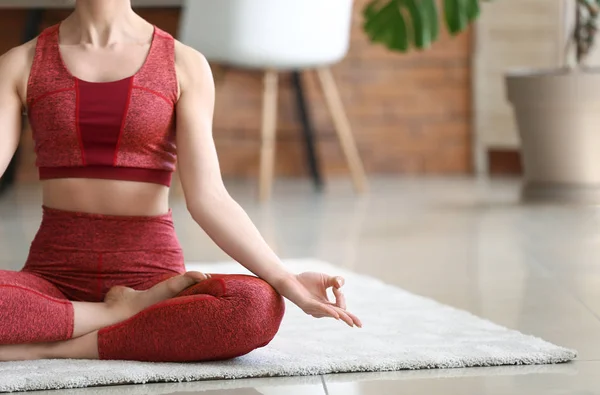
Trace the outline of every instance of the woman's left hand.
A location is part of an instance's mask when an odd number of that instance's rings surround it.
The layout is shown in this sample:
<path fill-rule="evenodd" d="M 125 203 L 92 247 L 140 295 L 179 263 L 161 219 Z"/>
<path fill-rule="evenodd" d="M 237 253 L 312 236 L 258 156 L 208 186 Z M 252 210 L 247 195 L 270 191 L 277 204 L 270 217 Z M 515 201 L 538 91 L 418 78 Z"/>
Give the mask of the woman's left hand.
<path fill-rule="evenodd" d="M 337 276 L 330 276 L 322 273 L 308 272 L 291 276 L 282 281 L 276 288 L 278 292 L 302 309 L 305 313 L 317 318 L 330 317 L 343 321 L 352 327 L 354 326 L 363 327 L 360 319 L 346 310 L 346 301 L 341 289 L 344 284 L 344 278 Z M 328 297 L 327 291 L 331 287 L 335 298 L 335 302 L 331 302 Z"/>

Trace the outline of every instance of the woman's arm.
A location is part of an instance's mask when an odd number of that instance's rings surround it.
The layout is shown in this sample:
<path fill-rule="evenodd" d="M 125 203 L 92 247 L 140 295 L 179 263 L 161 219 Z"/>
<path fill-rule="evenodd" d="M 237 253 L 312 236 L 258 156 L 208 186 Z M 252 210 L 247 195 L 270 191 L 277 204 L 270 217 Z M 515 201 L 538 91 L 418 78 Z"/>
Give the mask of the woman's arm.
<path fill-rule="evenodd" d="M 22 78 L 24 68 L 27 64 L 27 50 L 23 47 L 16 47 L 0 57 L 0 177 L 4 174 L 17 148 L 19 142 L 21 131 L 21 118 L 22 102 L 19 95 L 18 89 L 19 83 Z"/>
<path fill-rule="evenodd" d="M 203 56 L 194 50 L 178 43 L 176 47 L 177 69 L 180 86 L 180 98 L 177 105 L 177 138 L 179 171 L 187 206 L 193 218 L 222 250 L 257 276 L 265 280 L 284 296 L 296 304 L 308 314 L 318 317 L 332 317 L 343 320 L 350 325 L 360 325 L 360 321 L 345 310 L 344 298 L 339 289 L 343 284 L 343 279 L 316 273 L 305 273 L 299 276 L 294 275 L 287 271 L 278 258 L 262 237 L 245 212 L 230 196 L 223 183 L 218 159 L 212 135 L 212 125 L 215 97 L 214 83 L 209 64 Z M 326 289 L 333 287 L 337 303 L 331 303 L 327 300 Z"/>
<path fill-rule="evenodd" d="M 180 176 L 187 206 L 192 216 L 220 248 L 255 274 L 271 284 L 276 284 L 290 275 L 280 263 L 278 258 L 263 239 L 245 212 L 230 196 L 223 183 L 216 151 L 212 135 L 212 124 L 215 96 L 214 83 L 208 62 L 198 53 L 185 47 L 177 53 L 179 66 L 178 75 L 181 87 L 181 94 L 177 107 L 177 130 L 178 164 Z"/>

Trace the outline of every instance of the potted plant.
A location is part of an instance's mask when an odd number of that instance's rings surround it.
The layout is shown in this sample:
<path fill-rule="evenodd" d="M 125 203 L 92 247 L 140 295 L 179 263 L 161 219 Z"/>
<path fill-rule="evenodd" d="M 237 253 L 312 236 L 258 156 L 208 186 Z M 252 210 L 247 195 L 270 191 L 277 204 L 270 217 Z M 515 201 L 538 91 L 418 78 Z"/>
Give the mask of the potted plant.
<path fill-rule="evenodd" d="M 568 48 L 574 48 L 575 56 L 571 62 L 566 59 L 565 66 L 559 69 L 511 71 L 506 77 L 508 99 L 513 105 L 520 136 L 522 156 L 525 173 L 525 182 L 522 195 L 525 201 L 565 202 L 572 203 L 600 203 L 600 134 L 598 130 L 600 123 L 600 74 L 586 67 L 585 63 L 596 38 L 600 0 L 573 0 L 572 5 L 575 16 L 574 28 L 568 39 Z M 572 51 L 566 51 L 567 58 Z"/>
<path fill-rule="evenodd" d="M 563 67 L 545 70 L 509 70 L 506 75 L 507 98 L 513 106 L 520 137 L 524 177 L 522 196 L 525 201 L 568 202 L 581 203 L 600 203 L 600 156 L 597 151 L 600 146 L 600 133 L 596 130 L 600 125 L 600 73 L 586 66 L 585 60 L 594 44 L 597 31 L 597 21 L 600 14 L 600 0 L 571 0 L 570 6 L 575 20 L 573 30 L 568 37 L 568 58 L 574 51 L 574 55 Z M 364 31 L 373 42 L 382 44 L 394 51 L 405 52 L 414 48 L 425 49 L 438 38 L 441 20 L 445 21 L 448 31 L 454 35 L 464 31 L 479 15 L 482 0 L 372 0 L 364 9 Z"/>

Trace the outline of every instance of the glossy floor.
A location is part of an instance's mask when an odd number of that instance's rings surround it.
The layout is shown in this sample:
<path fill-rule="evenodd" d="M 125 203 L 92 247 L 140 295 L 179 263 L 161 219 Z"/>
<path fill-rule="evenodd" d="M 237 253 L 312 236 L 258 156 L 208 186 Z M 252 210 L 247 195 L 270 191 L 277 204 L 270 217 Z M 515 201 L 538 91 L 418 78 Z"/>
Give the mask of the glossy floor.
<path fill-rule="evenodd" d="M 371 193 L 358 199 L 345 181 L 332 181 L 324 194 L 315 194 L 305 181 L 278 181 L 271 204 L 259 205 L 255 199 L 255 184 L 247 182 L 229 183 L 230 192 L 248 212 L 270 244 L 285 258 L 314 257 L 379 278 L 410 291 L 471 312 L 495 322 L 579 351 L 579 359 L 574 363 L 552 366 L 513 367 L 334 375 L 321 377 L 266 379 L 176 384 L 158 384 L 132 387 L 126 386 L 60 392 L 66 394 L 189 394 L 200 393 L 223 394 L 342 394 L 346 395 L 375 394 L 589 394 L 600 393 L 600 275 L 600 208 L 518 204 L 519 184 L 517 180 L 499 180 L 489 183 L 466 179 L 401 179 L 380 178 L 372 180 Z M 26 257 L 28 245 L 39 225 L 40 213 L 39 190 L 34 187 L 20 187 L 0 200 L 0 269 L 19 269 Z M 180 197 L 174 195 L 172 203 L 178 234 L 189 261 L 213 261 L 227 259 L 190 218 Z"/>

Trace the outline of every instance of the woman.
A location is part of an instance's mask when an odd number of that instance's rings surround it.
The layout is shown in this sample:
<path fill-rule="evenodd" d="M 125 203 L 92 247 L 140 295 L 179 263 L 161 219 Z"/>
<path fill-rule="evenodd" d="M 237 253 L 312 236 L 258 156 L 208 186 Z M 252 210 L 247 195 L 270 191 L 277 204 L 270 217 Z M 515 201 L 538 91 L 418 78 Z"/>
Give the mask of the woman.
<path fill-rule="evenodd" d="M 269 343 L 276 334 L 284 312 L 283 296 L 314 317 L 332 317 L 353 326 L 362 326 L 358 318 L 347 311 L 341 289 L 344 279 L 317 273 L 292 274 L 287 272 L 238 204 L 233 201 L 223 185 L 211 132 L 214 102 L 214 86 L 209 66 L 203 56 L 139 17 L 132 10 L 130 0 L 77 0 L 74 13 L 60 24 L 44 30 L 37 39 L 12 50 L 0 58 L 0 176 L 4 171 L 18 144 L 22 109 L 26 108 L 34 136 L 40 178 L 43 184 L 43 219 L 22 272 L 0 271 L 0 361 L 52 358 L 119 359 L 154 361 L 202 361 L 237 357 Z M 257 276 L 184 273 L 183 256 L 174 232 L 167 194 L 177 157 L 186 203 L 193 218 L 223 250 Z M 335 302 L 328 301 L 326 290 L 333 287 Z"/>

